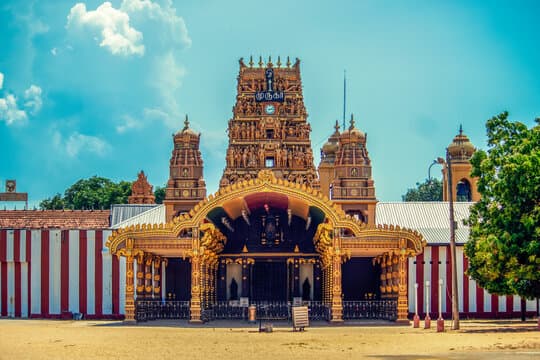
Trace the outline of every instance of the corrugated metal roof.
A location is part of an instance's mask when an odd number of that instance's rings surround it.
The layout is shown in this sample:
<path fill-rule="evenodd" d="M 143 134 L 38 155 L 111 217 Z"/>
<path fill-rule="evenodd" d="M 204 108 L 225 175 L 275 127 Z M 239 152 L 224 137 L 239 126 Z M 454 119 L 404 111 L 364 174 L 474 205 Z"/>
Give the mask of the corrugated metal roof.
<path fill-rule="evenodd" d="M 116 204 L 111 206 L 111 226 L 115 226 L 117 224 L 133 217 L 154 208 L 158 206 L 158 204 Z"/>
<path fill-rule="evenodd" d="M 148 210 L 116 224 L 111 227 L 115 229 L 126 227 L 131 225 L 142 224 L 160 224 L 166 222 L 166 218 L 165 205 L 161 204 L 155 206 Z"/>
<path fill-rule="evenodd" d="M 376 224 L 391 224 L 419 231 L 424 237 L 429 244 L 442 244 L 449 243 L 450 236 L 449 217 L 449 202 L 378 202 L 376 209 Z M 468 219 L 472 202 L 454 202 L 454 218 L 457 223 L 456 236 L 456 243 L 463 243 L 467 242 L 469 234 L 469 227 L 463 224 L 463 219 Z"/>

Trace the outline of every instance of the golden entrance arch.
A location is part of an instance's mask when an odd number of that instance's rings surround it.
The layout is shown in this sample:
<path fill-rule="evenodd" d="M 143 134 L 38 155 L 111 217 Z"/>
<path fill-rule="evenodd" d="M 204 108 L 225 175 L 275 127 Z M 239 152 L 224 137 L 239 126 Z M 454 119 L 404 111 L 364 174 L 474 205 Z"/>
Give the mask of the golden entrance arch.
<path fill-rule="evenodd" d="M 168 257 L 182 257 L 191 260 L 191 283 L 190 322 L 201 322 L 201 308 L 216 300 L 216 279 L 219 255 L 226 245 L 227 237 L 207 218 L 212 210 L 221 207 L 230 217 L 241 216 L 246 197 L 257 194 L 286 197 L 291 211 L 297 216 L 306 217 L 312 207 L 323 213 L 323 219 L 318 225 L 313 240 L 322 267 L 323 287 L 323 301 L 331 310 L 331 322 L 342 322 L 342 311 L 341 264 L 351 257 L 370 257 L 381 266 L 381 293 L 397 298 L 397 321 L 407 321 L 407 258 L 421 253 L 425 243 L 419 233 L 396 226 L 369 226 L 345 214 L 341 207 L 313 188 L 276 178 L 271 170 L 262 170 L 255 179 L 240 182 L 222 188 L 202 201 L 191 210 L 174 218 L 170 222 L 158 224 L 138 224 L 119 229 L 110 236 L 106 244 L 112 254 L 126 257 L 126 290 L 125 319 L 132 322 L 135 318 L 134 292 L 134 275 L 137 279 L 137 296 L 159 293 L 161 274 L 154 272 L 152 277 L 152 264 L 157 270 Z M 138 261 L 137 274 L 134 274 L 133 261 Z M 253 255 L 244 253 L 245 261 Z"/>

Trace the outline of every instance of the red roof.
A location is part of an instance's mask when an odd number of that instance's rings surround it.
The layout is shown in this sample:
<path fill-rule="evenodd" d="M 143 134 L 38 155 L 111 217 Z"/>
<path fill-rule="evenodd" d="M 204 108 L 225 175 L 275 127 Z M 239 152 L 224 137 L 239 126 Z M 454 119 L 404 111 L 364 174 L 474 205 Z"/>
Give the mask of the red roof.
<path fill-rule="evenodd" d="M 20 229 L 25 228 L 35 229 L 48 228 L 75 229 L 99 229 L 108 228 L 110 225 L 109 216 L 110 218 L 110 210 L 0 210 L 0 228 Z"/>

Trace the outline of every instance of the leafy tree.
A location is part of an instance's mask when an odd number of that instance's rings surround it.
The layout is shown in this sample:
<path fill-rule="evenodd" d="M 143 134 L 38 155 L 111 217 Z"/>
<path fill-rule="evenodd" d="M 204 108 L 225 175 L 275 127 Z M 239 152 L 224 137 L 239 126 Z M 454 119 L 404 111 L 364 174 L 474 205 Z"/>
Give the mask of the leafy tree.
<path fill-rule="evenodd" d="M 65 206 L 64 201 L 62 197 L 58 192 L 56 195 L 51 198 L 47 199 L 44 200 L 40 202 L 39 207 L 42 209 L 53 209 L 51 210 L 57 209 L 61 209 L 65 208 Z"/>
<path fill-rule="evenodd" d="M 442 185 L 442 181 L 438 179 L 434 178 L 435 179 L 427 180 L 423 183 L 416 183 L 416 188 L 409 188 L 404 196 L 403 194 L 401 199 L 406 202 L 419 201 L 442 201 L 442 196 L 443 192 Z"/>
<path fill-rule="evenodd" d="M 162 187 L 158 186 L 157 185 L 154 192 L 155 200 L 156 204 L 162 204 L 165 197 L 166 186 Z"/>
<path fill-rule="evenodd" d="M 471 227 L 470 238 L 465 247 L 465 252 L 469 260 L 468 274 L 477 281 L 480 286 L 495 294 L 516 294 L 526 298 L 540 298 L 540 119 L 535 120 L 537 124 L 529 129 L 525 124 L 508 121 L 508 113 L 505 112 L 487 121 L 488 151 L 477 150 L 471 160 L 473 166 L 472 175 L 478 177 L 478 190 L 482 196 L 480 201 L 473 205 L 468 223 Z"/>
<path fill-rule="evenodd" d="M 40 204 L 40 209 L 57 209 L 61 208 L 78 209 L 108 209 L 113 204 L 118 204 L 127 203 L 127 199 L 131 192 L 131 182 L 123 181 L 115 183 L 106 178 L 94 176 L 88 179 L 81 179 L 67 189 L 62 198 L 59 193 L 52 198 L 43 200 Z"/>

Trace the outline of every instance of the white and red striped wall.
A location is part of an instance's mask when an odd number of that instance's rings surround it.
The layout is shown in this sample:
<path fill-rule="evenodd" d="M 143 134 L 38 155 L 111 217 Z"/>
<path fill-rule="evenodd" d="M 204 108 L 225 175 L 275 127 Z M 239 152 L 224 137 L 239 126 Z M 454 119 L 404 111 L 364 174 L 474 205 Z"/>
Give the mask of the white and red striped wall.
<path fill-rule="evenodd" d="M 415 310 L 414 295 L 416 282 L 418 286 L 418 312 L 421 317 L 425 316 L 426 308 L 426 281 L 430 282 L 429 293 L 429 310 L 431 318 L 435 318 L 438 314 L 438 287 L 439 279 L 442 279 L 442 310 L 444 318 L 448 318 L 451 312 L 451 289 L 452 279 L 451 274 L 450 249 L 449 245 L 430 245 L 425 247 L 423 253 L 414 258 L 409 258 L 408 278 L 409 312 L 414 315 Z M 502 318 L 519 317 L 521 313 L 521 303 L 522 299 L 518 296 L 499 296 L 490 294 L 485 290 L 479 287 L 474 280 L 470 279 L 464 272 L 468 266 L 468 261 L 463 252 L 463 246 L 456 246 L 456 260 L 458 280 L 459 309 L 461 316 L 475 318 Z M 531 315 L 536 312 L 536 301 L 530 300 L 525 302 L 527 313 Z"/>
<path fill-rule="evenodd" d="M 124 313 L 125 289 L 125 258 L 112 257 L 105 245 L 111 230 L 9 229 L 0 229 L 0 316 L 54 318 L 68 317 L 72 313 L 83 313 L 86 318 L 122 318 Z M 409 259 L 408 288 L 409 298 L 409 312 L 414 314 L 414 284 L 418 282 L 418 309 L 421 316 L 425 315 L 426 295 L 425 281 L 430 281 L 429 297 L 431 317 L 435 317 L 438 312 L 438 278 L 443 280 L 442 310 L 446 319 L 451 311 L 451 284 L 450 251 L 447 245 L 432 245 L 424 248 L 424 252 L 416 257 Z M 463 274 L 468 265 L 461 246 L 457 246 L 457 261 L 459 309 L 463 317 L 494 318 L 519 317 L 521 308 L 521 299 L 516 296 L 493 296 L 477 286 L 475 281 Z M 526 301 L 526 309 L 531 313 L 536 310 L 536 301 Z M 163 280 L 162 291 L 165 292 L 165 272 L 162 268 Z"/>
<path fill-rule="evenodd" d="M 9 229 L 0 229 L 0 316 L 54 318 L 68 317 L 72 313 L 83 313 L 86 318 L 120 318 L 124 312 L 123 291 L 125 284 L 125 260 L 111 256 L 105 244 L 111 230 Z"/>

